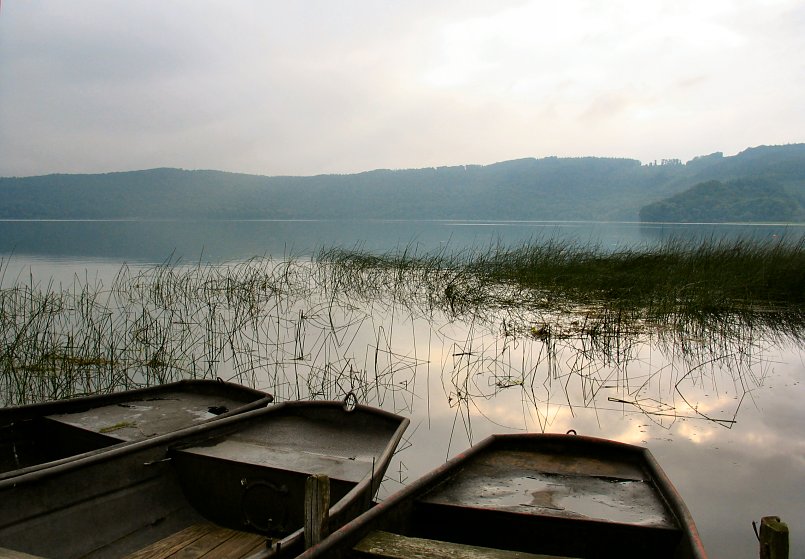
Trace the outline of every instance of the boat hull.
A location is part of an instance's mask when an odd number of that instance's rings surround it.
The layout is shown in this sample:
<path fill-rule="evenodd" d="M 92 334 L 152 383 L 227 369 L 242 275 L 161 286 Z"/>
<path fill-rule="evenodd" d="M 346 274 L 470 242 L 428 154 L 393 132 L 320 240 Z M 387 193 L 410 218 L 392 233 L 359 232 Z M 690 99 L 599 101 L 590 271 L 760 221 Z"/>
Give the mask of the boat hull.
<path fill-rule="evenodd" d="M 123 447 L 111 451 L 0 482 L 0 547 L 44 557 L 121 557 L 156 544 L 174 534 L 204 523 L 262 537 L 261 553 L 292 557 L 302 551 L 303 535 L 304 484 L 309 474 L 331 474 L 332 495 L 329 520 L 336 528 L 367 509 L 409 420 L 361 405 L 347 413 L 340 402 L 290 402 L 250 412 Z"/>
<path fill-rule="evenodd" d="M 566 557 L 606 557 L 702 558 L 706 556 L 691 516 L 679 495 L 647 449 L 595 438 L 567 435 L 493 435 L 412 484 L 346 525 L 299 557 L 304 559 L 359 556 L 352 550 L 368 537 L 381 538 L 387 533 L 413 543 L 425 541 L 431 548 L 442 542 L 517 552 Z"/>

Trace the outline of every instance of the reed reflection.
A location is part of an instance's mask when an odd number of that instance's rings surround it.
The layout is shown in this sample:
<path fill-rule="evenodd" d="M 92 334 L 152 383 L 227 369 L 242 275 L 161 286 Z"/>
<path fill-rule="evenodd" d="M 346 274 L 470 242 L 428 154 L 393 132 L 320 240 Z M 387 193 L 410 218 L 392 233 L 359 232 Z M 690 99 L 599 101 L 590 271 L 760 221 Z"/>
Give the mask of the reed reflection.
<path fill-rule="evenodd" d="M 499 422 L 486 404 L 517 392 L 523 415 L 513 429 L 552 430 L 558 408 L 573 416 L 580 408 L 644 414 L 651 422 L 664 427 L 681 418 L 699 419 L 730 428 L 751 391 L 762 385 L 775 350 L 802 341 L 805 319 L 801 306 L 748 302 L 687 312 L 687 302 L 679 300 L 671 313 L 666 300 L 625 301 L 622 297 L 595 297 L 531 287 L 482 270 L 475 255 L 461 266 L 445 265 L 444 254 L 398 258 L 324 253 L 316 259 L 257 259 L 225 265 L 182 266 L 170 262 L 138 271 L 123 266 L 110 284 L 75 277 L 71 285 L 18 281 L 0 291 L 1 379 L 5 405 L 110 391 L 186 378 L 220 377 L 269 390 L 279 400 L 310 398 L 338 399 L 351 392 L 361 401 L 404 413 L 434 412 L 439 406 L 453 411 L 455 424 L 472 439 L 473 424 L 480 417 Z M 431 376 L 440 378 L 438 394 L 432 390 Z"/>

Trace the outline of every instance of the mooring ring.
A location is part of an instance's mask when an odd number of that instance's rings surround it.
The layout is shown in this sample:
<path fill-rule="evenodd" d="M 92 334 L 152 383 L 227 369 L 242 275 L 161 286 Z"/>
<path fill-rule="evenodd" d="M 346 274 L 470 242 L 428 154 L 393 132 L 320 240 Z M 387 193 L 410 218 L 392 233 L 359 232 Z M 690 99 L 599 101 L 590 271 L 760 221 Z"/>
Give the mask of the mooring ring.
<path fill-rule="evenodd" d="M 343 401 L 344 408 L 346 412 L 350 413 L 354 411 L 357 407 L 358 403 L 357 397 L 353 391 L 349 391 L 351 392 L 347 393 Z"/>

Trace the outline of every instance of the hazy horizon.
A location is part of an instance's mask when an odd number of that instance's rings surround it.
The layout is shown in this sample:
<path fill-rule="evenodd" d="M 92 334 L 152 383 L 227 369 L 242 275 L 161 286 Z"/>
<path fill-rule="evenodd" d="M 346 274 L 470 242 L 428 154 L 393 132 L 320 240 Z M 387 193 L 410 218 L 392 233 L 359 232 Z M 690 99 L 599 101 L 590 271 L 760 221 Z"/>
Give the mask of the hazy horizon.
<path fill-rule="evenodd" d="M 325 175 L 343 175 L 367 173 L 378 171 L 401 171 L 427 169 L 443 167 L 453 167 L 486 166 L 526 159 L 548 159 L 552 158 L 569 159 L 579 159 L 590 158 L 635 160 L 644 166 L 653 164 L 662 165 L 664 160 L 660 159 L 648 161 L 642 161 L 634 157 L 625 156 L 621 157 L 611 156 L 577 155 L 571 156 L 544 155 L 539 157 L 527 156 L 483 163 L 468 162 L 451 165 L 437 165 L 421 167 L 397 168 L 371 168 L 342 173 L 319 173 L 312 175 L 268 175 L 236 170 L 227 170 L 203 167 L 190 168 L 168 165 L 164 165 L 157 167 L 122 169 L 109 169 L 89 173 L 79 172 L 65 172 L 55 171 L 38 175 L 28 175 L 6 176 L 0 175 L 0 178 L 24 178 L 49 175 L 92 174 L 105 174 L 128 173 L 172 169 L 182 171 L 218 172 L 245 175 L 261 176 L 269 178 L 276 178 L 287 176 L 306 178 Z M 760 144 L 747 147 L 735 153 L 725 153 L 720 150 L 705 154 L 698 154 L 687 160 L 679 160 L 683 165 L 695 158 L 721 153 L 725 158 L 735 156 L 747 150 L 764 147 L 782 147 L 786 145 L 801 145 L 800 143 L 780 144 L 782 145 Z"/>

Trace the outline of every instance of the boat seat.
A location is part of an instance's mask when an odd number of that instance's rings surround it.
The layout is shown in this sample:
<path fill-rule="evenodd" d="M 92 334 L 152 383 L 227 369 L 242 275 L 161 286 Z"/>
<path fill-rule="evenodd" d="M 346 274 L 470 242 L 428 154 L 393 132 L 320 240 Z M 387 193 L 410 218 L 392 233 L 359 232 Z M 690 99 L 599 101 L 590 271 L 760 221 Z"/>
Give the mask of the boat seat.
<path fill-rule="evenodd" d="M 173 392 L 166 392 L 154 397 L 114 403 L 78 413 L 67 413 L 50 415 L 48 419 L 92 433 L 104 434 L 120 441 L 131 442 L 169 433 L 198 424 L 216 417 L 219 411 L 227 411 L 238 406 L 239 402 L 222 397 L 216 397 L 213 401 L 209 395 L 177 390 Z M 211 402 L 217 405 L 211 407 Z"/>
<path fill-rule="evenodd" d="M 413 557 L 420 559 L 569 559 L 563 556 L 536 554 L 482 547 L 422 538 L 409 537 L 383 531 L 373 531 L 357 544 L 354 549 L 356 557 L 364 558 L 391 559 L 406 559 Z"/>
<path fill-rule="evenodd" d="M 318 474 L 327 475 L 330 479 L 356 483 L 360 482 L 372 470 L 372 463 L 350 457 L 304 451 L 300 449 L 277 446 L 269 446 L 236 437 L 232 437 L 210 446 L 197 446 L 180 449 L 176 453 L 222 460 L 235 460 L 240 463 L 303 474 Z"/>

